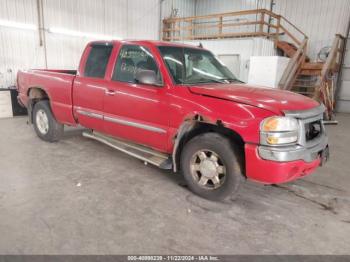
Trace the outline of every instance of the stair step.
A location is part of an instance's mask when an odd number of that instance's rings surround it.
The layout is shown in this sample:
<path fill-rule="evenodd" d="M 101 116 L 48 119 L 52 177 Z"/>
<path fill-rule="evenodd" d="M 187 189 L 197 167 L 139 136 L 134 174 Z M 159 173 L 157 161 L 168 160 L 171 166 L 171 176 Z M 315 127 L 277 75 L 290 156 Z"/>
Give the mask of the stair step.
<path fill-rule="evenodd" d="M 294 82 L 293 87 L 309 88 L 315 88 L 316 84 L 314 85 L 309 85 L 295 84 Z"/>
<path fill-rule="evenodd" d="M 314 80 L 315 81 L 301 81 L 297 80 L 293 83 L 296 85 L 303 85 L 312 86 L 316 84 L 318 82 Z"/>
<path fill-rule="evenodd" d="M 163 169 L 172 169 L 172 162 L 170 156 L 166 154 L 159 152 L 147 147 L 130 142 L 119 139 L 105 135 L 96 131 L 90 132 L 85 131 L 82 136 L 96 140 L 125 153 L 141 160 L 159 167 Z"/>
<path fill-rule="evenodd" d="M 300 94 L 305 95 L 312 95 L 315 93 L 313 92 L 309 92 L 297 91 L 291 90 L 293 91 Z"/>
<path fill-rule="evenodd" d="M 302 69 L 300 73 L 299 74 L 299 75 L 308 76 L 320 76 L 321 74 L 321 70 L 312 70 Z"/>
<path fill-rule="evenodd" d="M 305 82 L 316 82 L 317 81 L 317 77 L 312 77 L 312 76 L 308 78 L 304 78 L 300 77 L 296 79 L 296 81 Z"/>
<path fill-rule="evenodd" d="M 278 48 L 283 51 L 284 55 L 285 53 L 287 57 L 291 57 L 296 53 L 297 49 L 295 46 L 290 43 L 284 41 L 281 41 L 277 42 L 277 48 Z"/>
<path fill-rule="evenodd" d="M 322 70 L 322 68 L 324 64 L 323 62 L 307 62 L 309 63 L 305 63 L 302 65 L 302 69 L 309 70 Z"/>

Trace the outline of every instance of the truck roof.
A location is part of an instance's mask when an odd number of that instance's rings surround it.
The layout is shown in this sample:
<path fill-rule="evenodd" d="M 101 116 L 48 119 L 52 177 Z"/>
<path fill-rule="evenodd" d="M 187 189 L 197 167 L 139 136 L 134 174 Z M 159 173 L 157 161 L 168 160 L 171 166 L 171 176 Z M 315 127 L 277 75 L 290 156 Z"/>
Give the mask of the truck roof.
<path fill-rule="evenodd" d="M 93 41 L 89 42 L 89 45 L 94 44 L 112 44 L 116 43 L 129 44 L 135 44 L 140 45 L 147 44 L 145 45 L 164 46 L 174 46 L 178 47 L 197 48 L 201 48 L 199 47 L 194 45 L 181 43 L 177 42 L 160 41 L 156 40 L 138 40 L 126 39 L 124 40 L 101 40 Z"/>

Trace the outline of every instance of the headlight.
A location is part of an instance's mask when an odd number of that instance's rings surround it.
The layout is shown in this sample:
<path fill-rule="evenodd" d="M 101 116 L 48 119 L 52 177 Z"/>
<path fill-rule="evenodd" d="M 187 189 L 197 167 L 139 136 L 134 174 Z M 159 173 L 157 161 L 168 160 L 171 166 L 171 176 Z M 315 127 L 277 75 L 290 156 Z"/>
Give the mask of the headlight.
<path fill-rule="evenodd" d="M 282 145 L 289 144 L 297 142 L 298 138 L 298 122 L 295 118 L 287 117 L 273 116 L 263 120 L 260 127 L 260 143 L 264 145 Z"/>

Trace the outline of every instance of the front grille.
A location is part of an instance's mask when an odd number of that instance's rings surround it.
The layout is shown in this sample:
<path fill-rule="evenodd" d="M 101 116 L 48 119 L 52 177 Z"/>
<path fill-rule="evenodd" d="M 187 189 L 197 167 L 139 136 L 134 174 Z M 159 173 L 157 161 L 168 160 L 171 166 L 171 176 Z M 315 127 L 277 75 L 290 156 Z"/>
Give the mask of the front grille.
<path fill-rule="evenodd" d="M 316 138 L 321 135 L 322 129 L 322 124 L 321 120 L 317 120 L 309 123 L 305 123 L 305 141 L 307 142 L 312 140 Z"/>
<path fill-rule="evenodd" d="M 325 110 L 325 106 L 321 103 L 320 106 L 307 110 L 288 111 L 284 111 L 285 115 L 296 118 L 300 122 L 299 128 L 299 132 L 300 135 L 297 143 L 301 146 L 310 147 L 316 146 L 319 142 L 320 138 L 325 135 L 324 127 L 322 122 L 323 114 Z"/>

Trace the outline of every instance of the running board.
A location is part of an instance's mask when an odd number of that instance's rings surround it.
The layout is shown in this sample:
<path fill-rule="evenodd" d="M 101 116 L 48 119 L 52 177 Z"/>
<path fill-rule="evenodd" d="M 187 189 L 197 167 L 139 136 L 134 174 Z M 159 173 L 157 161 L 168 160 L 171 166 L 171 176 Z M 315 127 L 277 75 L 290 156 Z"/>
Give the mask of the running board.
<path fill-rule="evenodd" d="M 336 120 L 324 120 L 322 121 L 324 125 L 337 125 L 338 123 L 338 121 Z"/>
<path fill-rule="evenodd" d="M 101 133 L 93 131 L 93 132 L 84 131 L 82 134 L 85 137 L 93 139 L 103 143 L 109 146 L 141 160 L 146 164 L 149 163 L 154 165 L 162 169 L 172 169 L 172 161 L 168 155 L 162 153 L 146 147 L 141 145 L 119 139 L 105 135 Z"/>

